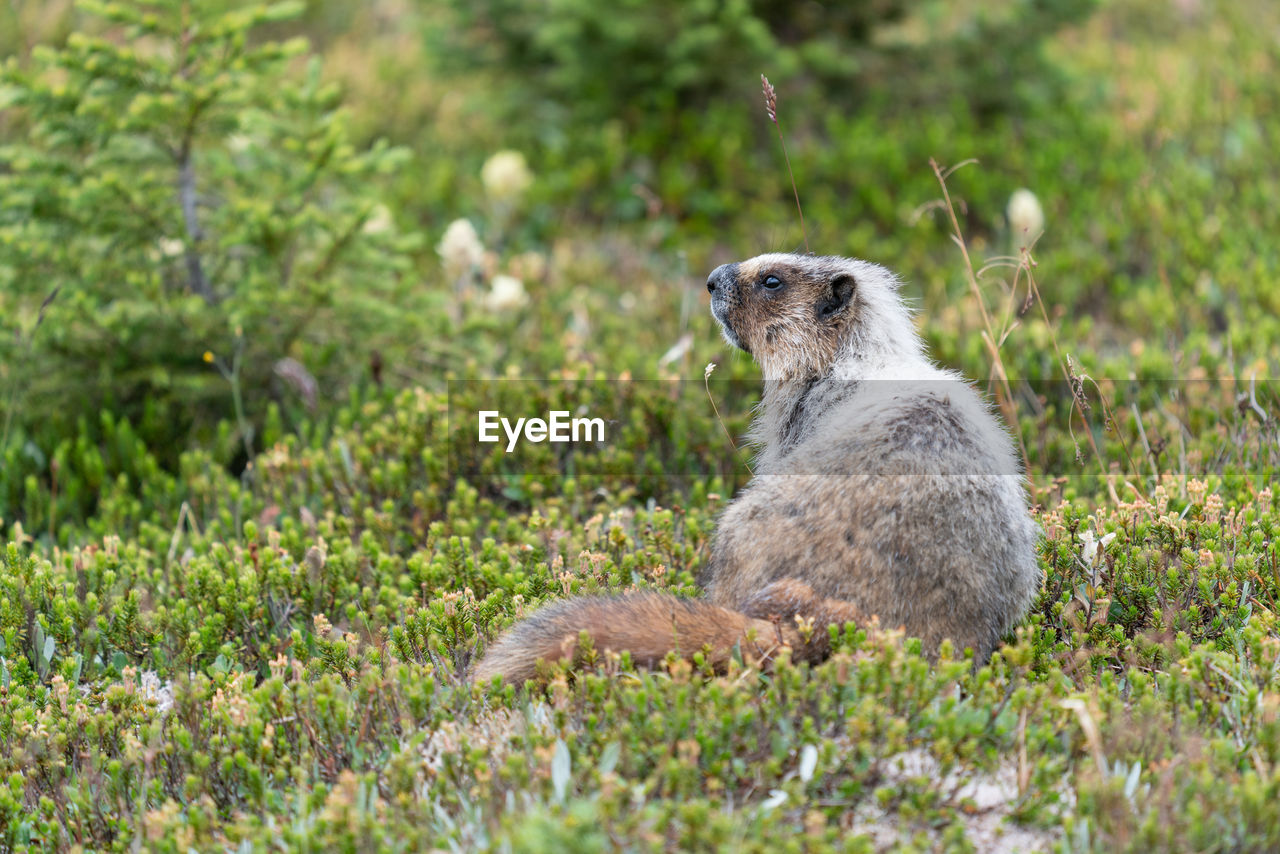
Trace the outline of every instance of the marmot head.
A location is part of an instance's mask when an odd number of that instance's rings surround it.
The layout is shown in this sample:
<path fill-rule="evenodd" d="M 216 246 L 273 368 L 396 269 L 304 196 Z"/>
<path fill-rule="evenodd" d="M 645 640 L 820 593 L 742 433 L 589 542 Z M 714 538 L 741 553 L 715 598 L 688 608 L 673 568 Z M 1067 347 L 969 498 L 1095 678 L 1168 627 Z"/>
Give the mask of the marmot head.
<path fill-rule="evenodd" d="M 766 254 L 742 262 L 718 266 L 706 282 L 711 296 L 712 311 L 729 343 L 753 355 L 767 379 L 797 379 L 822 375 L 843 358 L 901 357 L 919 352 L 919 344 L 907 310 L 897 295 L 898 279 L 888 270 L 867 262 L 835 256 L 815 256 L 792 254 Z"/>

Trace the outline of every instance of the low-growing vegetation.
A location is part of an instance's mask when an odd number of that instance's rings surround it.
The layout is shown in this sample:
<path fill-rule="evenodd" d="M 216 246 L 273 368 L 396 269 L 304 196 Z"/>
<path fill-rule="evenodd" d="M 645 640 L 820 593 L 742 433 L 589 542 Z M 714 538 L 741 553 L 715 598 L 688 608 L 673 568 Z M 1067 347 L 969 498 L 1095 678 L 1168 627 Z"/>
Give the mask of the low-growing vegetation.
<path fill-rule="evenodd" d="M 1280 516 L 1274 480 L 1277 462 L 1277 178 L 1270 164 L 1280 19 L 1268 3 L 1138 1 L 1092 4 L 869 3 L 824 22 L 774 3 L 625 5 L 603 19 L 592 3 L 562 3 L 543 18 L 519 3 L 386 0 L 368 5 L 132 2 L 12 3 L 0 16 L 0 400 L 0 850 L 197 850 L 1272 851 L 1280 849 Z M 818 666 L 738 658 L 719 676 L 698 656 L 647 671 L 590 650 L 530 689 L 470 684 L 471 666 L 496 634 L 545 601 L 578 593 L 654 588 L 692 595 L 721 510 L 750 475 L 743 437 L 756 399 L 756 369 L 717 338 L 701 282 L 719 261 L 802 244 L 789 178 L 757 89 L 759 70 L 771 73 L 813 249 L 869 257 L 902 272 L 933 353 L 986 388 L 1019 440 L 1042 539 L 1043 589 L 1032 611 L 989 663 L 949 650 L 936 663 L 886 625 L 832 627 L 835 655 Z M 573 450 L 470 442 L 480 408 L 533 417 L 560 410 L 607 418 L 609 441 Z M 613 69 L 631 99 L 617 105 L 603 84 Z M 663 15 L 682 24 L 681 38 L 659 44 Z"/>

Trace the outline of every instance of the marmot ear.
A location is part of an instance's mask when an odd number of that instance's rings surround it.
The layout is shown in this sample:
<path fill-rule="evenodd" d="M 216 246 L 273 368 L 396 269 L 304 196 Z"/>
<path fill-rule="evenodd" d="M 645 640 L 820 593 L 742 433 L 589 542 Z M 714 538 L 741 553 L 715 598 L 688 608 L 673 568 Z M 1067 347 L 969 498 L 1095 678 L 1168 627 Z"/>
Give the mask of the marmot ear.
<path fill-rule="evenodd" d="M 855 286 L 855 279 L 851 274 L 841 273 L 833 277 L 830 283 L 830 291 L 818 307 L 818 311 L 820 319 L 827 319 L 842 311 L 852 299 Z"/>

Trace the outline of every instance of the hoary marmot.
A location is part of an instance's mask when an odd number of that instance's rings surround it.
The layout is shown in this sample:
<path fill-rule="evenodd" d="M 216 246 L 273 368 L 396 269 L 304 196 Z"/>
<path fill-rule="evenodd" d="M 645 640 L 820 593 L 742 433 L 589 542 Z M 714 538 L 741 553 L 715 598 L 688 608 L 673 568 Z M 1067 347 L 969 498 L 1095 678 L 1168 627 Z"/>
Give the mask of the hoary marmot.
<path fill-rule="evenodd" d="M 1037 537 L 1013 443 L 987 402 L 958 375 L 934 365 L 926 355 L 891 271 L 860 260 L 792 254 L 770 254 L 716 268 L 707 281 L 712 310 L 728 342 L 754 356 L 764 375 L 762 409 L 751 435 L 760 447 L 753 478 L 720 518 L 711 556 L 699 580 L 706 594 L 694 600 L 653 592 L 571 598 L 546 605 L 497 639 L 475 669 L 474 679 L 486 683 L 496 676 L 517 684 L 535 675 L 537 662 L 574 658 L 584 630 L 598 653 L 628 651 L 637 665 L 652 666 L 673 651 L 684 657 L 702 650 L 713 667 L 724 668 L 735 648 L 765 659 L 786 645 L 795 659 L 817 661 L 829 654 L 831 624 L 877 620 L 885 628 L 900 627 L 934 652 L 945 638 L 984 662 L 1030 605 L 1038 589 Z"/>

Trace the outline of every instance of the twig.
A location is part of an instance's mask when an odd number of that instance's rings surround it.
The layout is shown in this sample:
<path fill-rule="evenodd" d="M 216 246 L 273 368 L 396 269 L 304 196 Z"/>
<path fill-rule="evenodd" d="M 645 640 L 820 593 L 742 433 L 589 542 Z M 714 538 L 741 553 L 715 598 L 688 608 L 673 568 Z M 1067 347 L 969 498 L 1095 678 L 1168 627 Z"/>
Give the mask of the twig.
<path fill-rule="evenodd" d="M 1262 408 L 1258 401 L 1256 394 L 1256 370 L 1251 376 L 1250 381 L 1249 402 L 1251 407 L 1264 424 L 1269 420 L 1269 416 L 1265 409 Z"/>
<path fill-rule="evenodd" d="M 217 304 L 217 297 L 213 292 L 203 269 L 199 247 L 205 237 L 198 221 L 197 208 L 198 200 L 193 152 L 198 124 L 204 110 L 212 101 L 212 95 L 202 99 L 197 99 L 190 107 L 177 151 L 172 151 L 178 170 L 178 193 L 185 229 L 184 254 L 191 291 L 200 296 L 210 305 Z M 184 3 L 180 48 L 181 58 L 178 64 L 178 76 L 187 80 L 192 71 L 190 47 L 192 30 L 187 19 L 189 10 Z"/>
<path fill-rule="evenodd" d="M 184 254 L 191 291 L 205 299 L 206 303 L 213 304 L 217 301 L 210 288 L 204 272 L 198 248 L 204 236 L 197 219 L 197 197 L 195 171 L 189 141 L 184 141 L 179 157 L 179 194 L 187 239 L 184 244 Z"/>
<path fill-rule="evenodd" d="M 1159 469 L 1156 456 L 1147 436 L 1139 408 L 1137 402 L 1130 403 L 1130 409 L 1133 415 L 1139 432 L 1139 436 L 1146 454 L 1151 462 L 1153 473 L 1158 482 L 1159 476 Z"/>

